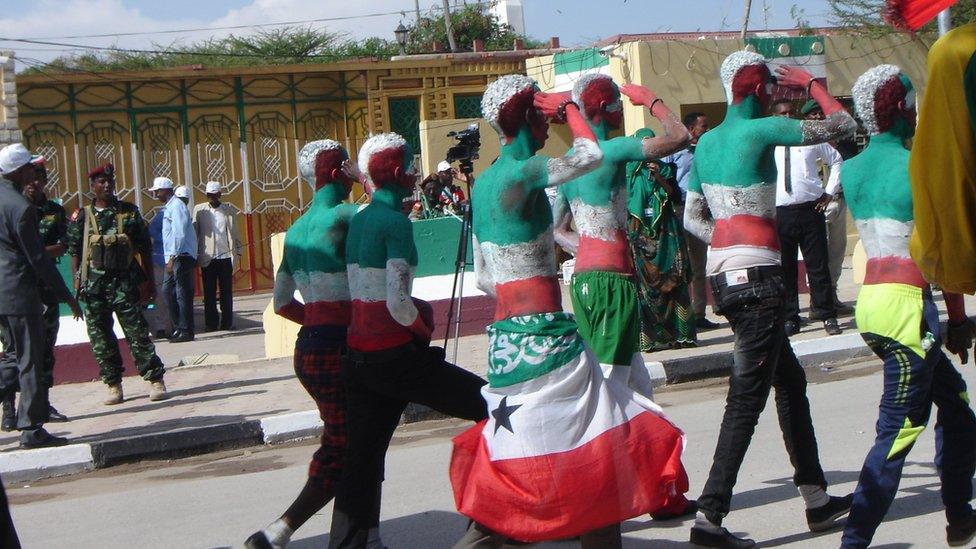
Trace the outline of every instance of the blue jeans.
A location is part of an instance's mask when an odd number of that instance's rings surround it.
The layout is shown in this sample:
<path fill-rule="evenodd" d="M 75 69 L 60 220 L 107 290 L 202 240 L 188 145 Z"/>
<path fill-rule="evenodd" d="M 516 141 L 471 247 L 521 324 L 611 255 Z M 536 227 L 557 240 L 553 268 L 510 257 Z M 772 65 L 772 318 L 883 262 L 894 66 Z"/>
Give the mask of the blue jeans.
<path fill-rule="evenodd" d="M 172 272 L 167 273 L 163 285 L 163 291 L 166 299 L 174 329 L 190 335 L 194 335 L 193 297 L 195 292 L 194 268 L 197 262 L 193 257 L 185 255 L 175 257 Z"/>
<path fill-rule="evenodd" d="M 929 420 L 932 403 L 938 406 L 935 429 L 936 449 L 935 463 L 941 480 L 941 493 L 948 521 L 953 522 L 971 515 L 972 480 L 976 467 L 976 419 L 966 397 L 966 383 L 939 347 L 941 339 L 937 307 L 927 292 L 922 300 L 922 324 L 919 329 L 932 335 L 933 346 L 922 357 L 903 342 L 866 331 L 871 326 L 861 326 L 862 336 L 871 348 L 883 361 L 884 386 L 876 429 L 876 439 L 863 464 L 850 513 L 842 538 L 842 547 L 849 548 L 867 547 L 895 497 L 906 457 Z M 863 304 L 858 300 L 859 314 Z"/>

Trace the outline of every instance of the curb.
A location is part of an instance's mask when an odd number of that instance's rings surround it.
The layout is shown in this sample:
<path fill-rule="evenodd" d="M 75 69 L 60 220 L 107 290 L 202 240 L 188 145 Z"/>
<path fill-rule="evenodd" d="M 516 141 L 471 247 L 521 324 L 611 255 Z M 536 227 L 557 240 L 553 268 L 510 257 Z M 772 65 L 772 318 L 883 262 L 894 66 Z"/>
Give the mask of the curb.
<path fill-rule="evenodd" d="M 316 409 L 224 424 L 186 428 L 170 431 L 68 445 L 63 447 L 0 452 L 0 476 L 8 483 L 18 483 L 58 476 L 64 476 L 148 458 L 174 458 L 226 449 L 289 442 L 318 436 L 324 426 Z M 733 351 L 722 351 L 709 354 L 645 363 L 654 387 L 728 375 L 731 367 Z M 804 369 L 869 356 L 871 352 L 857 332 L 843 335 L 794 342 L 791 346 Z M 444 418 L 442 414 L 420 405 L 409 404 L 401 419 L 401 424 Z"/>

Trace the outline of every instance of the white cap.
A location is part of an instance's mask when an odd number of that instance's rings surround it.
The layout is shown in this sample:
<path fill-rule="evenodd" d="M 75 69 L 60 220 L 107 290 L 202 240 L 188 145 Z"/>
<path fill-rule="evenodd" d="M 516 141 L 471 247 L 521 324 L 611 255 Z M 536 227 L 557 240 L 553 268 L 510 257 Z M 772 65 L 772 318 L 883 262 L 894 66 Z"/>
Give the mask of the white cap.
<path fill-rule="evenodd" d="M 7 146 L 0 150 L 0 173 L 5 174 L 9 174 L 31 162 L 32 155 L 21 143 L 16 143 Z"/>
<path fill-rule="evenodd" d="M 184 185 L 176 187 L 174 193 L 176 197 L 181 198 L 189 198 L 188 188 Z"/>
<path fill-rule="evenodd" d="M 210 181 L 206 183 L 205 194 L 215 194 L 221 192 L 221 183 L 214 181 Z"/>
<path fill-rule="evenodd" d="M 449 162 L 445 161 L 440 161 L 437 166 L 437 170 L 438 172 L 447 171 L 451 170 L 451 165 Z"/>
<path fill-rule="evenodd" d="M 155 191 L 165 189 L 174 189 L 174 184 L 172 180 L 168 178 L 164 177 L 156 177 L 153 182 L 153 185 L 147 190 L 151 191 Z"/>

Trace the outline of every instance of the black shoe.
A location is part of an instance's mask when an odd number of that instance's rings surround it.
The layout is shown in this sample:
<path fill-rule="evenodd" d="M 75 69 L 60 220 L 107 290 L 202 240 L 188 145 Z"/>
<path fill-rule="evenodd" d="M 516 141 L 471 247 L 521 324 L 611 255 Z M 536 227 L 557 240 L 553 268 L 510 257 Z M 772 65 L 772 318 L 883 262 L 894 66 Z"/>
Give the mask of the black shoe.
<path fill-rule="evenodd" d="M 704 317 L 700 317 L 696 319 L 695 326 L 697 331 L 706 331 L 715 329 L 719 327 L 720 325 Z"/>
<path fill-rule="evenodd" d="M 839 326 L 836 318 L 825 319 L 823 324 L 825 332 L 829 335 L 840 335 L 843 331 Z"/>
<path fill-rule="evenodd" d="M 784 325 L 784 329 L 787 336 L 788 337 L 798 334 L 800 331 L 800 323 L 795 320 L 787 320 Z"/>
<path fill-rule="evenodd" d="M 54 406 L 49 404 L 49 415 L 48 422 L 66 422 L 70 419 L 65 415 L 59 412 Z"/>
<path fill-rule="evenodd" d="M 703 529 L 692 527 L 690 537 L 690 542 L 693 546 L 700 547 L 731 549 L 745 549 L 756 547 L 755 541 L 747 538 L 740 538 L 732 534 L 724 527 L 720 529 L 720 533 L 715 533 L 709 532 Z"/>
<path fill-rule="evenodd" d="M 261 530 L 251 535 L 244 543 L 244 549 L 275 549 L 266 536 Z"/>
<path fill-rule="evenodd" d="M 665 512 L 653 513 L 650 515 L 653 520 L 660 521 L 673 520 L 694 515 L 698 512 L 698 505 L 696 500 L 687 500 L 685 506 L 682 510 L 675 512 Z"/>
<path fill-rule="evenodd" d="M 2 402 L 2 420 L 0 420 L 0 429 L 4 432 L 10 432 L 16 430 L 17 417 L 16 416 L 14 402 L 14 395 L 12 392 L 9 397 Z"/>
<path fill-rule="evenodd" d="M 36 433 L 35 440 L 29 441 L 20 440 L 20 448 L 25 449 L 31 449 L 63 446 L 69 443 L 68 439 L 64 437 L 60 437 L 52 435 L 42 428 Z"/>
<path fill-rule="evenodd" d="M 818 532 L 828 530 L 835 526 L 837 520 L 849 513 L 852 504 L 853 494 L 842 497 L 830 496 L 828 503 L 820 507 L 806 510 L 806 518 L 810 532 Z"/>
<path fill-rule="evenodd" d="M 222 324 L 220 327 L 220 330 L 229 331 L 233 331 L 237 328 L 232 324 L 225 324 L 227 325 Z"/>
<path fill-rule="evenodd" d="M 195 339 L 192 333 L 179 331 L 171 338 L 170 337 L 170 342 L 173 343 L 189 342 Z"/>
<path fill-rule="evenodd" d="M 969 545 L 976 535 L 976 512 L 971 512 L 965 519 L 951 523 L 946 526 L 946 538 L 948 546 L 960 546 Z"/>
<path fill-rule="evenodd" d="M 839 316 L 846 316 L 853 315 L 855 311 L 855 308 L 837 300 L 834 304 L 835 313 Z"/>

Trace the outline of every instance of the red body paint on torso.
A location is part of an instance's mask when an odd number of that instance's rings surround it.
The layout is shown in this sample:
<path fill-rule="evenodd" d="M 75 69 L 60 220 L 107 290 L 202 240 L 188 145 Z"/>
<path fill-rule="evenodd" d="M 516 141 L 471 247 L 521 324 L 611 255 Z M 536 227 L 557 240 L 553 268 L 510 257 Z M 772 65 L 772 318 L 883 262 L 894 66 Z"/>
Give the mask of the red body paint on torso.
<path fill-rule="evenodd" d="M 619 230 L 615 232 L 613 241 L 608 241 L 596 238 L 580 235 L 578 252 L 576 257 L 575 272 L 600 271 L 621 273 L 630 275 L 634 274 L 633 261 L 625 231 Z"/>
<path fill-rule="evenodd" d="M 711 242 L 711 248 L 723 248 L 735 246 L 747 246 L 760 247 L 780 251 L 779 239 L 774 219 L 745 214 L 741 214 L 722 219 L 716 220 Z"/>
<path fill-rule="evenodd" d="M 502 320 L 508 318 L 533 314 L 562 311 L 561 296 L 558 279 L 554 276 L 538 276 L 509 282 L 496 285 L 496 301 L 495 320 Z"/>
<path fill-rule="evenodd" d="M 872 258 L 867 261 L 864 285 L 891 283 L 905 284 L 927 289 L 929 285 L 912 259 L 894 256 L 886 256 L 888 257 Z"/>
<path fill-rule="evenodd" d="M 351 318 L 347 334 L 347 344 L 351 349 L 363 352 L 378 351 L 392 348 L 409 343 L 413 340 L 413 335 L 408 328 L 396 322 L 390 314 L 385 301 L 370 302 L 353 300 L 351 306 Z"/>

